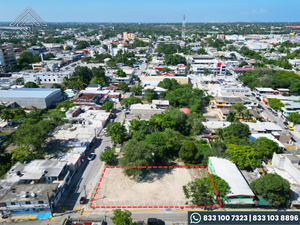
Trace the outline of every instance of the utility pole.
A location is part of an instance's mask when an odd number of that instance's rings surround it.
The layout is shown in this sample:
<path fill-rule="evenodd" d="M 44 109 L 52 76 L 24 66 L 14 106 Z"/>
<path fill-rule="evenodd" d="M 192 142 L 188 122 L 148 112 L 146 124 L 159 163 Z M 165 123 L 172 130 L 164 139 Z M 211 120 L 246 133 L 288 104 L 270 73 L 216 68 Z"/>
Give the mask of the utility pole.
<path fill-rule="evenodd" d="M 50 210 L 51 211 L 51 215 L 53 218 L 53 213 L 52 206 L 49 195 L 48 191 L 47 194 Z"/>

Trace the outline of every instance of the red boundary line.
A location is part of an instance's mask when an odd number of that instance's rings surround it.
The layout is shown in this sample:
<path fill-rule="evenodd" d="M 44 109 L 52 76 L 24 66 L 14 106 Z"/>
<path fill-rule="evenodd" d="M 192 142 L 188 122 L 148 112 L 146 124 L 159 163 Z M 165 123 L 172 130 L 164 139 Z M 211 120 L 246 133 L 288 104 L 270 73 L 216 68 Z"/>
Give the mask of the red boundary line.
<path fill-rule="evenodd" d="M 204 166 L 126 166 L 128 167 L 122 166 L 123 167 L 117 166 L 110 166 L 112 167 L 106 166 L 108 167 L 105 167 L 101 176 L 95 192 L 90 205 L 90 208 L 105 208 L 109 209 L 122 208 L 132 209 L 139 208 L 146 209 L 144 208 L 151 209 L 171 208 L 177 209 L 192 208 L 190 209 L 197 208 L 221 208 L 222 204 L 219 196 L 217 191 L 215 187 L 209 171 L 207 167 L 206 168 L 207 171 L 210 178 L 215 191 L 217 197 L 219 201 L 220 206 L 211 206 L 213 207 L 207 206 L 93 206 L 94 201 L 103 178 L 106 171 L 106 169 L 121 168 L 204 168 Z"/>

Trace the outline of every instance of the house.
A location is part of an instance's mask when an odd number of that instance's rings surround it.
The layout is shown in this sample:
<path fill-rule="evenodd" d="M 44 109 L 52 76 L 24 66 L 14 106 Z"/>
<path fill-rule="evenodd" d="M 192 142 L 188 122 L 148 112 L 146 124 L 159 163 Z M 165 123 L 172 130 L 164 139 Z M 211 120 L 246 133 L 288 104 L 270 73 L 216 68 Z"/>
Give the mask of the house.
<path fill-rule="evenodd" d="M 156 107 L 161 109 L 165 109 L 169 107 L 169 100 L 152 100 L 152 104 L 156 106 Z"/>
<path fill-rule="evenodd" d="M 285 105 L 285 106 L 281 108 L 283 116 L 287 117 L 293 112 L 299 112 L 300 110 L 300 103 L 294 102 L 292 103 L 288 103 L 288 105 Z"/>
<path fill-rule="evenodd" d="M 142 95 L 144 95 L 147 90 L 154 90 L 158 95 L 159 97 L 161 93 L 167 91 L 166 89 L 159 87 L 150 85 L 146 85 L 143 89 L 142 91 Z"/>
<path fill-rule="evenodd" d="M 256 87 L 255 89 L 256 93 L 261 95 L 262 94 L 268 94 L 272 95 L 275 94 L 275 90 L 274 90 L 271 88 L 266 88 L 260 87 L 262 88 Z"/>
<path fill-rule="evenodd" d="M 256 139 L 262 137 L 268 138 L 268 139 L 273 141 L 277 143 L 280 149 L 281 147 L 282 151 L 285 147 L 284 145 L 271 134 L 265 133 L 259 133 L 253 134 L 253 132 L 250 136 L 250 143 L 251 143 Z"/>
<path fill-rule="evenodd" d="M 211 108 L 231 108 L 234 104 L 241 103 L 247 108 L 250 109 L 256 109 L 258 105 L 258 101 L 254 98 L 250 97 L 215 97 L 210 99 L 210 103 L 209 104 Z"/>
<path fill-rule="evenodd" d="M 73 174 L 68 168 L 66 161 L 46 160 L 34 160 L 26 163 L 16 163 L 0 180 L 1 191 L 0 194 L 0 210 L 4 210 L 7 214 L 19 213 L 17 214 L 28 213 L 37 214 L 41 213 L 46 214 L 50 217 L 51 216 L 50 209 L 55 207 L 61 196 L 64 192 L 66 187 L 70 182 L 70 179 Z"/>
<path fill-rule="evenodd" d="M 119 92 L 109 92 L 107 95 L 107 100 L 109 100 L 109 101 L 117 103 L 120 102 L 121 98 L 121 93 Z"/>
<path fill-rule="evenodd" d="M 75 96 L 70 100 L 74 103 L 72 104 L 86 105 L 95 106 L 99 106 L 100 104 L 99 100 L 103 99 L 102 98 L 99 94 L 87 93 L 79 93 L 79 94 Z"/>
<path fill-rule="evenodd" d="M 290 90 L 288 89 L 283 88 L 279 88 L 276 90 L 280 93 L 278 94 L 283 94 L 284 93 L 289 94 L 290 92 Z"/>
<path fill-rule="evenodd" d="M 229 187 L 230 192 L 225 195 L 227 196 L 219 196 L 222 202 L 224 207 L 245 208 L 251 208 L 254 204 L 254 198 L 255 196 L 242 174 L 235 164 L 226 159 L 219 158 L 215 157 L 208 157 L 208 169 L 210 173 L 218 176 L 226 181 Z"/>
<path fill-rule="evenodd" d="M 71 108 L 65 113 L 66 117 L 66 118 L 70 119 L 70 118 L 78 116 L 81 112 L 81 106 L 75 106 Z"/>

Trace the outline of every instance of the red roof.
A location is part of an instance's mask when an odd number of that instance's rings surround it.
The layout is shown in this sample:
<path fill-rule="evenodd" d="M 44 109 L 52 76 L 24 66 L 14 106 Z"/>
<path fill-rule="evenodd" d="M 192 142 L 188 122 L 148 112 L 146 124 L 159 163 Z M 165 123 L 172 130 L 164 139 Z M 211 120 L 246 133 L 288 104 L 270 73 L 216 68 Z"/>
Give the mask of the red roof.
<path fill-rule="evenodd" d="M 189 108 L 181 108 L 180 111 L 185 113 L 185 114 L 189 113 Z"/>
<path fill-rule="evenodd" d="M 107 88 L 106 86 L 106 90 L 117 90 L 119 88 L 115 86 L 108 86 Z"/>

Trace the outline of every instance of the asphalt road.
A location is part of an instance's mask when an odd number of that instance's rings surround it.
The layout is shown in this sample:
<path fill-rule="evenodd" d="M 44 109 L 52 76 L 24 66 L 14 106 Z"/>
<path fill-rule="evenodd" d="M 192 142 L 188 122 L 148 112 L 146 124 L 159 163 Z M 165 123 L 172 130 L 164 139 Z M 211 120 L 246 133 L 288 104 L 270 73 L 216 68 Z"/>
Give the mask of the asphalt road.
<path fill-rule="evenodd" d="M 267 107 L 264 103 L 260 103 L 260 105 L 264 108 L 264 112 L 263 110 L 262 115 L 267 116 L 271 121 L 275 121 L 276 122 L 278 126 L 280 126 L 283 130 L 288 131 L 293 135 L 293 138 L 295 143 L 298 147 L 299 150 L 300 148 L 300 134 L 299 132 L 294 130 L 295 131 L 288 130 L 286 126 L 283 124 L 283 120 L 280 118 L 280 114 L 277 115 L 279 116 L 276 116 L 271 112 L 267 109 Z"/>

